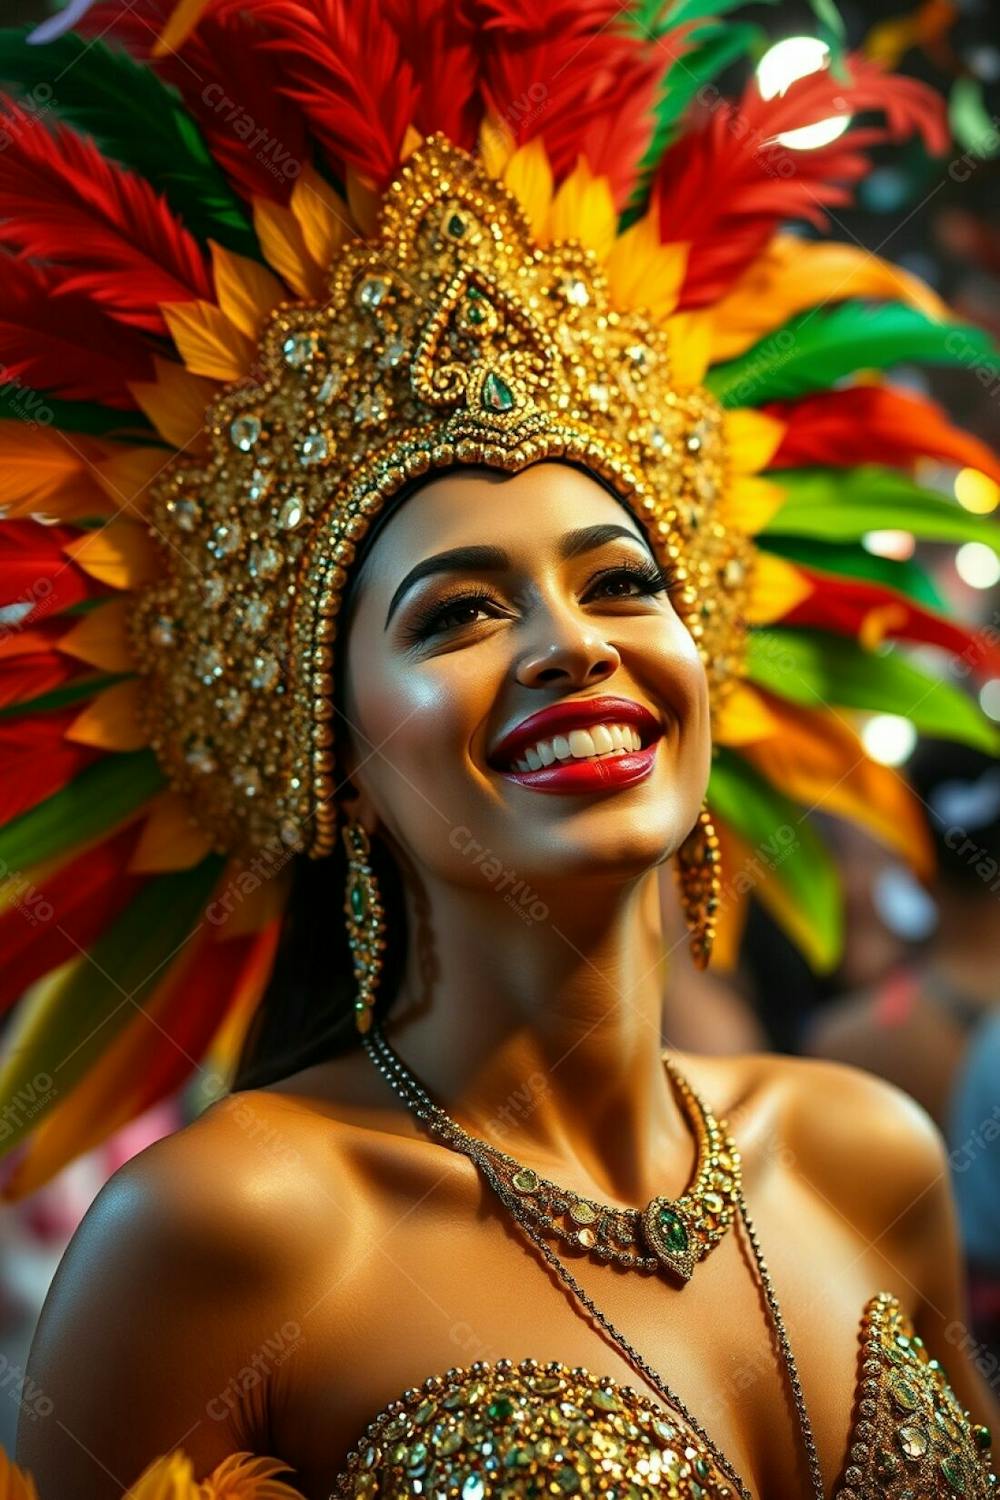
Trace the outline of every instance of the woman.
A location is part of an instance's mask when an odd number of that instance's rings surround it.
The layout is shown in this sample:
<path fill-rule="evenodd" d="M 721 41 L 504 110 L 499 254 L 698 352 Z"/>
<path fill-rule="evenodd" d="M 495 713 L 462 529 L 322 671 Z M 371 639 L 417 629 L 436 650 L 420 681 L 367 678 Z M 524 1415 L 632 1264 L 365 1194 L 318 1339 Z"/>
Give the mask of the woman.
<path fill-rule="evenodd" d="M 806 630 L 746 640 L 750 624 L 831 625 L 826 607 L 851 612 L 857 580 L 822 578 L 749 542 L 783 497 L 750 475 L 786 444 L 792 418 L 728 410 L 703 380 L 709 347 L 723 348 L 730 407 L 787 379 L 797 335 L 741 366 L 734 321 L 721 340 L 692 314 L 671 318 L 685 257 L 660 244 L 659 213 L 605 242 L 610 187 L 575 165 L 554 197 L 541 138 L 519 119 L 525 147 L 485 142 L 481 157 L 432 132 L 394 158 L 373 217 L 373 153 L 339 146 L 354 230 L 346 242 L 318 173 L 308 199 L 257 209 L 256 229 L 287 281 L 308 284 L 324 251 L 323 295 L 280 304 L 262 268 L 215 249 L 215 306 L 198 292 L 165 316 L 183 358 L 137 396 L 158 431 L 179 446 L 181 406 L 208 395 L 227 338 L 248 379 L 217 380 L 193 451 L 158 463 L 149 515 L 157 559 L 109 526 L 67 542 L 74 568 L 139 595 L 128 614 L 131 679 L 106 685 L 68 728 L 71 743 L 120 753 L 119 778 L 89 760 L 73 810 L 76 848 L 35 893 L 55 906 L 101 859 L 147 881 L 91 952 L 30 994 L 0 1085 L 16 1098 L 22 1074 L 58 1079 L 41 1123 L 11 1129 L 27 1145 L 9 1192 L 26 1192 L 63 1156 L 166 1085 L 171 1050 L 198 1064 L 218 1028 L 254 1010 L 235 1091 L 115 1173 L 67 1252 L 40 1325 L 25 1387 L 45 1398 L 22 1416 L 18 1461 L 53 1496 L 138 1495 L 257 1497 L 392 1493 L 670 1492 L 690 1497 L 990 1493 L 990 1395 L 962 1344 L 962 1291 L 941 1143 L 924 1115 L 898 1093 L 853 1070 L 760 1055 L 709 1059 L 661 1049 L 659 871 L 674 857 L 695 960 L 703 966 L 747 892 L 719 871 L 723 845 L 820 958 L 831 950 L 823 855 L 768 781 L 813 722 L 789 705 L 808 670 Z M 870 763 L 860 777 L 847 761 L 835 779 L 842 811 L 881 791 L 884 835 L 920 858 L 912 807 Z M 320 21 L 263 7 L 245 45 L 324 57 Z M 108 600 L 75 627 L 71 648 L 108 661 L 122 600 Z M 233 56 L 225 5 L 208 5 L 187 59 Z M 291 857 L 299 857 L 277 968 L 258 1009 L 279 921 L 268 909 Z M 545 40 L 596 46 L 614 18 L 556 16 Z M 580 98 L 562 97 L 561 130 L 613 108 L 588 70 Z M 865 106 L 839 79 L 798 91 L 809 112 Z M 12 828 L 38 861 L 63 853 L 30 808 Z M 923 294 L 848 254 L 844 285 Z M 531 61 L 531 23 L 511 17 L 493 57 Z M 118 822 L 97 850 L 96 786 L 116 787 Z M 858 742 L 818 713 L 812 743 L 847 754 Z M 617 62 L 649 65 L 648 42 L 611 31 Z M 955 733 L 985 733 L 958 693 L 943 691 Z M 865 662 L 888 699 L 918 679 Z M 148 288 L 135 280 L 112 299 L 134 317 Z M 818 769 L 791 756 L 787 787 L 801 792 Z M 816 438 L 806 422 L 784 451 L 793 464 Z M 742 294 L 740 317 L 760 328 L 760 296 Z M 945 628 L 914 606 L 909 634 Z M 39 958 L 27 941 L 17 956 L 22 979 Z M 831 697 L 854 702 L 844 670 Z M 976 643 L 949 622 L 952 649 Z M 831 636 L 829 662 L 854 660 Z"/>

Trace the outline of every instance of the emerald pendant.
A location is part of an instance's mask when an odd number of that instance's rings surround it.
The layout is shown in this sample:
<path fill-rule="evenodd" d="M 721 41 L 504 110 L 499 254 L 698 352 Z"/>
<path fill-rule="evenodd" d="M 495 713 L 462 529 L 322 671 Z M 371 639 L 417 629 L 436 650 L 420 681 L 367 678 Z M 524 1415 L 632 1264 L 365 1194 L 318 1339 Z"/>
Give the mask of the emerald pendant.
<path fill-rule="evenodd" d="M 485 408 L 500 411 L 511 410 L 515 403 L 513 393 L 505 381 L 493 371 L 489 371 L 483 383 L 481 398 L 482 404 Z"/>
<path fill-rule="evenodd" d="M 671 1200 L 659 1197 L 652 1199 L 643 1212 L 641 1221 L 645 1241 L 662 1266 L 685 1282 L 691 1278 L 695 1262 L 691 1235 L 686 1217 Z"/>

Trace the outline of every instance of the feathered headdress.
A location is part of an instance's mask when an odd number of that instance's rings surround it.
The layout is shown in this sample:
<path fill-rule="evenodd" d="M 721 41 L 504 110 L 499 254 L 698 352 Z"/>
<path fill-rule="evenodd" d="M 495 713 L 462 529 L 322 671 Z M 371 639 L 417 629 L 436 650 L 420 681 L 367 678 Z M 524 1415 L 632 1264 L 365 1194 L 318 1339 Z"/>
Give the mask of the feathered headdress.
<path fill-rule="evenodd" d="M 77 30 L 0 31 L 0 366 L 0 1003 L 11 1009 L 0 1083 L 6 1149 L 25 1147 L 5 1195 L 19 1197 L 204 1066 L 223 1076 L 271 971 L 292 853 L 329 846 L 327 729 L 281 750 L 273 693 L 323 709 L 330 649 L 309 686 L 292 682 L 288 642 L 308 627 L 289 605 L 275 628 L 274 602 L 294 573 L 316 618 L 330 619 L 356 536 L 402 477 L 472 452 L 513 467 L 535 452 L 583 452 L 644 509 L 678 562 L 710 578 L 734 648 L 719 656 L 713 622 L 685 616 L 713 647 L 715 751 L 708 801 L 721 844 L 724 879 L 716 953 L 732 958 L 750 885 L 818 969 L 837 960 L 841 918 L 834 865 L 804 815 L 815 806 L 857 820 L 926 875 L 932 856 L 920 808 L 895 772 L 868 758 L 855 726 L 856 710 L 904 714 L 919 730 L 994 749 L 999 736 L 958 687 L 923 674 L 892 643 L 937 645 L 975 676 L 1000 673 L 997 639 L 957 625 L 920 567 L 867 552 L 863 535 L 888 526 L 942 541 L 994 540 L 993 524 L 917 484 L 915 465 L 927 457 L 1000 475 L 994 455 L 926 400 L 891 389 L 878 373 L 905 359 L 990 366 L 990 346 L 913 277 L 859 248 L 785 233 L 790 218 L 823 228 L 826 208 L 846 202 L 873 145 L 917 131 L 934 153 L 947 145 L 938 100 L 923 86 L 853 56 L 765 101 L 755 84 L 727 103 L 713 79 L 757 40 L 754 28 L 717 19 L 730 1 L 535 0 L 185 0 L 171 14 L 154 0 L 70 6 Z M 321 494 L 391 434 L 400 461 L 356 485 L 327 538 L 333 573 L 309 571 Z M 433 337 L 408 311 L 403 239 L 436 288 L 454 295 Z M 788 132 L 835 115 L 882 117 L 807 152 L 783 143 Z M 536 358 L 547 349 L 567 364 L 559 429 Z M 431 247 L 392 204 L 438 208 L 449 207 Z M 666 516 L 642 482 L 663 463 L 682 497 Z M 742 884 L 737 874 L 784 824 L 798 836 Z M 444 346 L 479 351 L 442 364 Z M 419 425 L 435 410 L 435 447 Z M 270 615 L 268 649 L 251 642 Z"/>

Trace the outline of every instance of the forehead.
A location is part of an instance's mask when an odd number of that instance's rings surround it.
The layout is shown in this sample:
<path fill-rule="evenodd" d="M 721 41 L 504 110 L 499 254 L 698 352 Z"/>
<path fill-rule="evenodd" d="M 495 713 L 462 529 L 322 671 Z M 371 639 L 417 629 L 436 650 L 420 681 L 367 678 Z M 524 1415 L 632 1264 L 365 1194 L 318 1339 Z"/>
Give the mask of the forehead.
<path fill-rule="evenodd" d="M 404 564 L 409 566 L 427 556 L 459 546 L 490 544 L 501 546 L 517 559 L 555 545 L 565 532 L 582 527 L 609 523 L 627 526 L 641 542 L 643 531 L 631 514 L 598 479 L 566 463 L 544 461 L 513 474 L 482 468 L 457 469 L 432 477 L 397 507 L 375 538 L 369 557 L 369 575 L 385 577 Z"/>

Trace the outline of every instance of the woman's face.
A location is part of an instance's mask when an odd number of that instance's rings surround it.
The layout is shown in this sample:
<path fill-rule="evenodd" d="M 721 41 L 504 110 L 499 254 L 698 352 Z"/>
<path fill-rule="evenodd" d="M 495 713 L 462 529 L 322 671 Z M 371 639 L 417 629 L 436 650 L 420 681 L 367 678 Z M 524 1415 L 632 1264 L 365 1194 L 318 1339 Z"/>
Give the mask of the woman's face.
<path fill-rule="evenodd" d="M 455 470 L 434 478 L 401 505 L 379 534 L 366 560 L 348 633 L 343 721 L 335 725 L 343 763 L 361 797 L 356 810 L 370 828 L 381 825 L 418 868 L 449 882 L 482 887 L 481 862 L 488 857 L 539 888 L 567 877 L 639 873 L 669 857 L 696 820 L 709 775 L 710 735 L 706 679 L 696 647 L 676 611 L 639 525 L 596 480 L 564 463 L 543 462 L 511 476 L 482 469 Z"/>

